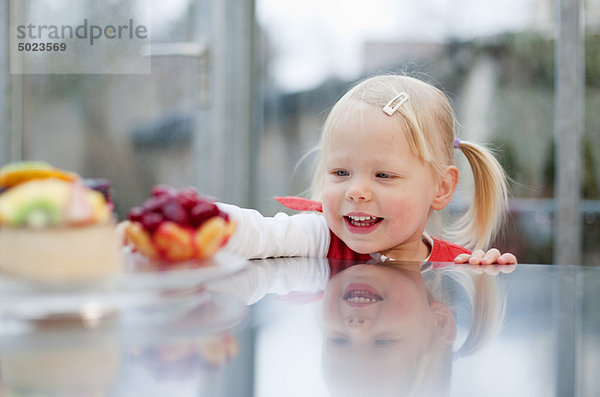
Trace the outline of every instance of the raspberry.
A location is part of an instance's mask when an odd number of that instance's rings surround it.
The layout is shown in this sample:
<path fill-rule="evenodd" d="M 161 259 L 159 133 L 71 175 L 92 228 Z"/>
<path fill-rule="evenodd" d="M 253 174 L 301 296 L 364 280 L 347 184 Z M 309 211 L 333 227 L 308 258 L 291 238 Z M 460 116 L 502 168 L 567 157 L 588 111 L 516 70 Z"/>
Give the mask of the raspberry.
<path fill-rule="evenodd" d="M 164 216 L 158 213 L 154 212 L 146 212 L 142 217 L 140 221 L 145 230 L 150 231 L 148 232 L 153 233 L 165 220 Z"/>
<path fill-rule="evenodd" d="M 219 210 L 218 216 L 222 218 L 227 222 L 229 222 L 230 218 L 228 213 L 224 212 Z"/>
<path fill-rule="evenodd" d="M 170 196 L 174 196 L 177 192 L 176 189 L 170 186 L 166 185 L 157 185 L 153 187 L 152 192 L 152 197 Z"/>
<path fill-rule="evenodd" d="M 218 208 L 214 203 L 202 201 L 197 204 L 191 209 L 191 216 L 194 227 L 198 227 L 206 221 L 214 216 L 218 216 L 220 212 Z"/>
<path fill-rule="evenodd" d="M 162 212 L 166 220 L 172 221 L 180 225 L 186 226 L 190 226 L 190 218 L 185 208 L 180 202 L 173 198 L 165 204 L 162 208 Z"/>
<path fill-rule="evenodd" d="M 187 210 L 191 209 L 193 207 L 200 201 L 200 197 L 196 191 L 193 187 L 187 187 L 182 189 L 177 192 L 176 197 L 177 201 Z"/>
<path fill-rule="evenodd" d="M 128 214 L 128 218 L 130 221 L 141 222 L 142 217 L 145 213 L 144 209 L 143 208 L 138 206 L 131 209 Z"/>

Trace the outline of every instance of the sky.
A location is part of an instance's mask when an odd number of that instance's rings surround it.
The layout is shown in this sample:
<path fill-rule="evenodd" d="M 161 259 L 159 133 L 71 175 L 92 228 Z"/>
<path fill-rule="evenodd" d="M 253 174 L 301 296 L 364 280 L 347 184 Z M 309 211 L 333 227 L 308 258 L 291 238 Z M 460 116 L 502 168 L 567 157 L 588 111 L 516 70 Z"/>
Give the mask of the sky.
<path fill-rule="evenodd" d="M 275 50 L 275 58 L 272 67 L 273 78 L 283 90 L 290 91 L 312 88 L 329 76 L 348 78 L 360 74 L 361 60 L 361 44 L 366 40 L 397 41 L 444 41 L 450 38 L 469 38 L 492 35 L 503 31 L 523 29 L 531 22 L 537 0 L 486 0 L 482 1 L 460 0 L 361 0 L 257 0 L 257 16 L 259 24 L 269 35 L 271 43 Z"/>
<path fill-rule="evenodd" d="M 268 38 L 274 57 L 270 66 L 271 76 L 279 88 L 286 92 L 314 88 L 329 76 L 350 79 L 360 74 L 363 63 L 361 59 L 362 43 L 367 40 L 390 41 L 425 41 L 442 42 L 450 39 L 466 39 L 522 29 L 531 24 L 536 8 L 545 1 L 550 4 L 554 0 L 418 0 L 279 0 L 256 0 L 256 14 L 258 22 Z M 179 18 L 191 0 L 175 0 L 168 2 L 152 0 L 153 13 L 164 25 Z"/>

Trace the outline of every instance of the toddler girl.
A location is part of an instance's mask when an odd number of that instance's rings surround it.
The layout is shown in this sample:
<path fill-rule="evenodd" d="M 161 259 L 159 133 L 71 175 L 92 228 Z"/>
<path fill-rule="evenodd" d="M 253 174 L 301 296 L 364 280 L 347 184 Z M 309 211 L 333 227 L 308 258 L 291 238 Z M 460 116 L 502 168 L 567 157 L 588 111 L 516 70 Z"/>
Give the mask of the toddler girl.
<path fill-rule="evenodd" d="M 473 143 L 458 140 L 455 135 L 453 111 L 445 95 L 433 86 L 412 77 L 390 75 L 370 78 L 356 85 L 336 103 L 325 122 L 320 144 L 320 156 L 312 188 L 313 200 L 294 198 L 279 198 L 280 202 L 292 209 L 313 212 L 289 216 L 281 213 L 271 217 L 264 217 L 255 211 L 224 204 L 218 205 L 237 222 L 238 229 L 224 249 L 248 258 L 290 256 L 307 256 L 362 260 L 377 259 L 405 261 L 450 261 L 488 264 L 494 262 L 501 264 L 517 263 L 513 254 L 500 255 L 498 250 L 483 251 L 498 228 L 507 207 L 507 191 L 505 175 L 500 165 L 486 149 Z M 455 192 L 458 180 L 458 170 L 454 163 L 454 149 L 463 152 L 471 166 L 475 182 L 473 203 L 463 217 L 444 231 L 444 236 L 455 243 L 432 237 L 424 231 L 431 214 L 446 207 Z"/>

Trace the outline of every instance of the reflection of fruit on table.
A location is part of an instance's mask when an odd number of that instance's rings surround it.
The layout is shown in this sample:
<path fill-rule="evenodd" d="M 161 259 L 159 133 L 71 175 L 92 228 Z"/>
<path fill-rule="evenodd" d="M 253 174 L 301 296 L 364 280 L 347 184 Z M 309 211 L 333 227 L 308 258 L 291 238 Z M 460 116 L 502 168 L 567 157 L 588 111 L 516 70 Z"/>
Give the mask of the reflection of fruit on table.
<path fill-rule="evenodd" d="M 239 354 L 239 346 L 238 341 L 231 331 L 222 331 L 193 339 L 174 340 L 140 349 L 134 349 L 130 351 L 130 357 L 135 360 L 161 377 L 178 376 L 184 374 L 195 373 L 200 370 L 209 371 L 217 370 L 227 364 Z"/>
<path fill-rule="evenodd" d="M 168 186 L 160 185 L 154 188 L 151 197 L 141 206 L 132 208 L 129 214 L 129 220 L 125 226 L 125 233 L 129 243 L 150 259 L 155 259 L 170 262 L 176 262 L 194 259 L 202 259 L 212 256 L 224 245 L 235 230 L 235 226 L 226 213 L 220 211 L 214 203 L 207 199 L 202 197 L 191 187 L 177 190 Z"/>
<path fill-rule="evenodd" d="M 5 395 L 39 395 L 49 395 L 72 396 L 100 396 L 107 395 L 117 376 L 120 364 L 120 352 L 117 346 L 107 344 L 102 346 L 79 348 L 65 348 L 61 349 L 7 353 L 0 356 L 0 369 Z"/>
<path fill-rule="evenodd" d="M 122 270 L 122 264 L 112 211 L 113 207 L 104 194 L 91 188 L 76 174 L 51 167 L 45 163 L 35 162 L 12 163 L 0 169 L 0 187 L 4 190 L 0 194 L 0 253 L 0 269 L 10 274 L 47 281 L 68 281 L 100 277 Z"/>

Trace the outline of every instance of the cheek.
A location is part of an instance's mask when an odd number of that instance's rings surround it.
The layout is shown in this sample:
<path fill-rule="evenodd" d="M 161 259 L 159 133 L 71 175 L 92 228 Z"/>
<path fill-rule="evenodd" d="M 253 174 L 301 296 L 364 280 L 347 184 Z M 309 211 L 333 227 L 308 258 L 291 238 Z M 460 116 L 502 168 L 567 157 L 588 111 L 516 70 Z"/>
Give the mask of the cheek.
<path fill-rule="evenodd" d="M 400 194 L 387 195 L 381 198 L 380 204 L 388 210 L 388 216 L 401 222 L 417 218 L 419 219 L 423 216 L 428 216 L 430 203 L 430 199 L 424 194 L 403 195 L 401 192 Z"/>
<path fill-rule="evenodd" d="M 329 221 L 331 217 L 330 215 L 337 213 L 340 207 L 339 197 L 340 197 L 338 192 L 330 186 L 326 185 L 323 190 L 322 194 L 322 198 L 323 210 L 325 216 Z"/>
<path fill-rule="evenodd" d="M 385 208 L 387 213 L 388 218 L 403 220 L 409 219 L 414 214 L 416 209 L 414 205 L 410 201 L 398 196 L 389 196 L 384 198 L 380 202 L 383 208 Z"/>

